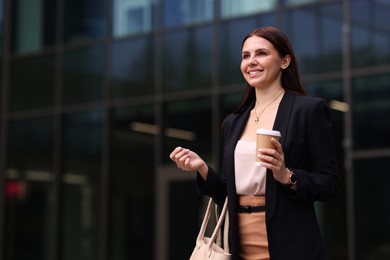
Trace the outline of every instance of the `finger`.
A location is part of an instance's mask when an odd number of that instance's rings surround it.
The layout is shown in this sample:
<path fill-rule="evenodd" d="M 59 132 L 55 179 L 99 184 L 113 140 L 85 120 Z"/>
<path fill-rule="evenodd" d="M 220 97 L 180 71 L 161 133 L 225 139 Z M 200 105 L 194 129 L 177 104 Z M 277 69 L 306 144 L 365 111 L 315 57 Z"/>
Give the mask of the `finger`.
<path fill-rule="evenodd" d="M 184 148 L 180 147 L 176 147 L 171 153 L 169 156 L 171 160 L 175 161 L 175 157 L 178 152 L 179 152 Z"/>
<path fill-rule="evenodd" d="M 184 155 L 188 154 L 189 149 L 188 151 L 188 149 L 180 148 L 178 152 L 174 155 L 174 159 L 176 162 L 180 160 Z"/>
<path fill-rule="evenodd" d="M 280 153 L 284 152 L 282 151 L 282 147 L 280 143 L 277 139 L 273 138 L 271 138 L 271 142 L 275 147 L 276 150 Z"/>

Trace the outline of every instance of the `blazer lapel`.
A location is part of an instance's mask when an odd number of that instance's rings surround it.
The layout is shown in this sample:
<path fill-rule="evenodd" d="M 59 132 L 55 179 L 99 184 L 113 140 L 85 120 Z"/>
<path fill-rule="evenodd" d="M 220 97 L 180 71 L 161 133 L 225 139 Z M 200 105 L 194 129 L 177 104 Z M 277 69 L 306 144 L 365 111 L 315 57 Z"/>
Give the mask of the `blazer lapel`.
<path fill-rule="evenodd" d="M 273 127 L 273 130 L 277 130 L 281 132 L 281 137 L 280 142 L 284 150 L 287 133 L 289 122 L 291 115 L 294 98 L 293 94 L 287 91 L 286 91 L 280 103 Z M 266 216 L 266 220 L 271 220 L 275 212 L 277 197 L 277 191 L 278 187 L 277 182 L 273 177 L 273 172 L 267 169 L 266 184 L 266 209 L 267 207 Z"/>

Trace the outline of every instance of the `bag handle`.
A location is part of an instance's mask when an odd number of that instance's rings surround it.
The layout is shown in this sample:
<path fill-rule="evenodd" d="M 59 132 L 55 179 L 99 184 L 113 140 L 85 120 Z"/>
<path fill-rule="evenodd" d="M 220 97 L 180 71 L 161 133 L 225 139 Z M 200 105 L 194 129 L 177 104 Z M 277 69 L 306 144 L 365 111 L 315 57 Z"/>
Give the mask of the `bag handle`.
<path fill-rule="evenodd" d="M 211 237 L 208 242 L 207 247 L 209 252 L 211 253 L 211 249 L 212 245 L 216 240 L 217 235 L 221 228 L 222 223 L 225 219 L 226 216 L 226 220 L 224 224 L 224 244 L 223 248 L 226 253 L 229 253 L 228 236 L 229 221 L 227 211 L 227 207 L 228 201 L 227 197 L 226 197 L 223 208 L 222 209 L 221 214 L 218 219 L 218 220 Z M 202 243 L 209 220 L 211 213 L 212 206 L 215 204 L 212 198 L 210 198 L 209 201 L 205 215 L 202 223 L 200 231 L 197 238 L 197 244 L 198 246 Z"/>

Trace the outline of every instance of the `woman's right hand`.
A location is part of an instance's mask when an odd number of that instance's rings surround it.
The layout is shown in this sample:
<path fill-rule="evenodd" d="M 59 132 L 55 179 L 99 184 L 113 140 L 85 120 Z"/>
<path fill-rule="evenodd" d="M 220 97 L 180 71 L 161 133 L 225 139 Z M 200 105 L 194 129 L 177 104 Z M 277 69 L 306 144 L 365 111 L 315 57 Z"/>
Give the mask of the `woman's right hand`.
<path fill-rule="evenodd" d="M 176 147 L 169 156 L 171 160 L 175 162 L 178 168 L 185 171 L 197 171 L 201 174 L 204 179 L 206 179 L 207 175 L 208 167 L 204 160 L 198 156 L 195 152 L 191 151 L 191 150 L 180 147 Z"/>

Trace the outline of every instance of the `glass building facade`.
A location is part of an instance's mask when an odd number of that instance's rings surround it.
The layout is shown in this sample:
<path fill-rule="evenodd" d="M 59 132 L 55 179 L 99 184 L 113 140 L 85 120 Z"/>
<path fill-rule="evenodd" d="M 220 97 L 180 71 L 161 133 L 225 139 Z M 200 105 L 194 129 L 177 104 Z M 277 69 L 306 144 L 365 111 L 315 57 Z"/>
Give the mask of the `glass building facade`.
<path fill-rule="evenodd" d="M 194 174 L 179 172 L 169 159 L 169 153 L 176 146 L 190 147 L 215 167 L 220 158 L 219 139 L 220 122 L 241 100 L 244 82 L 239 69 L 242 39 L 252 28 L 269 25 L 279 27 L 290 37 L 298 57 L 308 95 L 324 98 L 329 103 L 335 134 L 341 179 L 340 195 L 335 201 L 315 204 L 330 259 L 390 259 L 390 137 L 390 53 L 389 0 L 53 0 L 0 0 L 0 260 L 113 260 L 136 259 L 176 260 L 189 259 L 202 216 L 205 200 L 196 194 Z"/>

